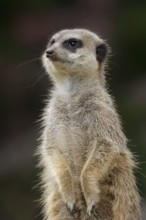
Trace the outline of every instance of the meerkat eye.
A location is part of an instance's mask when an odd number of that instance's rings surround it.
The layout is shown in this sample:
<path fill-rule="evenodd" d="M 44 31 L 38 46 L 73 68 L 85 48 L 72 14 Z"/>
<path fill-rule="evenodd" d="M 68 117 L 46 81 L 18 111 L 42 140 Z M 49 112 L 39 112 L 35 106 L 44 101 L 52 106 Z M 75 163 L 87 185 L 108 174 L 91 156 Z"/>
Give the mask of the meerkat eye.
<path fill-rule="evenodd" d="M 50 42 L 50 46 L 54 44 L 55 43 L 55 39 L 52 39 Z"/>
<path fill-rule="evenodd" d="M 83 46 L 82 41 L 78 39 L 73 38 L 68 40 L 67 40 L 63 42 L 63 45 L 67 48 L 72 50 L 77 48 L 81 48 Z"/>
<path fill-rule="evenodd" d="M 68 46 L 72 48 L 77 48 L 79 46 L 79 42 L 76 40 L 71 40 L 68 42 Z"/>

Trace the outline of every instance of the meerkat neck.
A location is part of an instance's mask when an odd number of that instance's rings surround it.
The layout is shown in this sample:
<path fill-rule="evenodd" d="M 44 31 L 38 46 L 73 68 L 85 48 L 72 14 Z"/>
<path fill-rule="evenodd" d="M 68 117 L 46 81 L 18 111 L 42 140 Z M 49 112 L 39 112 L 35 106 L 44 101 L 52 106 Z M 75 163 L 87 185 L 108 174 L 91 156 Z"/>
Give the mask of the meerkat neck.
<path fill-rule="evenodd" d="M 55 82 L 55 91 L 54 89 L 55 95 L 57 92 L 57 95 L 70 95 L 81 94 L 95 91 L 97 94 L 101 93 L 101 92 L 104 88 L 104 87 L 100 82 L 97 76 L 95 79 L 95 76 L 93 77 L 90 76 L 89 78 L 81 77 L 77 78 L 77 77 L 66 76 L 68 77 L 65 77 L 60 81 Z"/>

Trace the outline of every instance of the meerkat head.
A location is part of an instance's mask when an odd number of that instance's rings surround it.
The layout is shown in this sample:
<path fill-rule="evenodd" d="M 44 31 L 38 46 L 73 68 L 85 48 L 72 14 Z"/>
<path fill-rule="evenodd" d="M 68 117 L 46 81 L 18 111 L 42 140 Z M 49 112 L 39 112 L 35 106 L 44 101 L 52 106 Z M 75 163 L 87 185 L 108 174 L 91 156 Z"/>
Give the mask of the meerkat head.
<path fill-rule="evenodd" d="M 94 77 L 98 77 L 103 69 L 107 54 L 107 46 L 105 42 L 94 33 L 87 30 L 81 29 L 69 29 L 67 30 L 63 30 L 55 34 L 50 40 L 44 53 L 42 57 L 43 64 L 46 70 L 49 74 L 55 81 L 63 79 L 65 77 L 71 76 L 76 77 L 90 77 L 94 74 Z"/>

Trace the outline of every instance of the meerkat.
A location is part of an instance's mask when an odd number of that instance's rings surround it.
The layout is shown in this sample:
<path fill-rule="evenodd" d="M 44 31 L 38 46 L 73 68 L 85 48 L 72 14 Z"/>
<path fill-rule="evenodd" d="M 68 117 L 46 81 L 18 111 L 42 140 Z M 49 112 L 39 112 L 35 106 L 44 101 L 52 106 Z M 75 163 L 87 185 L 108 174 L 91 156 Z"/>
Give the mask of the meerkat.
<path fill-rule="evenodd" d="M 134 173 L 135 164 L 132 153 L 127 147 L 127 140 L 123 132 L 120 120 L 115 108 L 113 100 L 107 89 L 105 77 L 105 68 L 108 52 L 108 47 L 106 42 L 93 32 L 83 29 L 66 29 L 55 34 L 50 40 L 42 57 L 43 65 L 54 83 L 54 87 L 51 93 L 51 97 L 46 107 L 43 119 L 43 123 L 42 142 L 39 148 L 40 159 L 40 163 L 43 169 L 41 179 L 42 179 L 43 191 L 42 199 L 44 207 L 44 219 L 49 220 L 128 220 L 140 220 L 140 199 L 136 184 Z"/>

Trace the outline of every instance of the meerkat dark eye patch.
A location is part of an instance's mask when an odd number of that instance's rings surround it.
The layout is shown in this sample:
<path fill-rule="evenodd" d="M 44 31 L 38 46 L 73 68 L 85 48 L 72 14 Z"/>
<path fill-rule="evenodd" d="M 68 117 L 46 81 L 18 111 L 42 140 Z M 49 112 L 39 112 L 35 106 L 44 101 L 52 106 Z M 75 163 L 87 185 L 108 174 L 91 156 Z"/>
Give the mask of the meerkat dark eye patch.
<path fill-rule="evenodd" d="M 77 48 L 79 48 L 83 47 L 83 44 L 81 40 L 79 39 L 73 38 L 69 38 L 71 39 L 66 40 L 63 42 L 63 46 L 67 49 L 73 52 L 75 52 Z"/>
<path fill-rule="evenodd" d="M 103 44 L 100 45 L 96 47 L 96 57 L 97 61 L 102 62 L 105 60 L 107 53 L 108 52 L 107 45 L 103 43 Z"/>
<path fill-rule="evenodd" d="M 55 39 L 52 39 L 50 42 L 50 46 L 54 44 L 55 43 Z"/>

